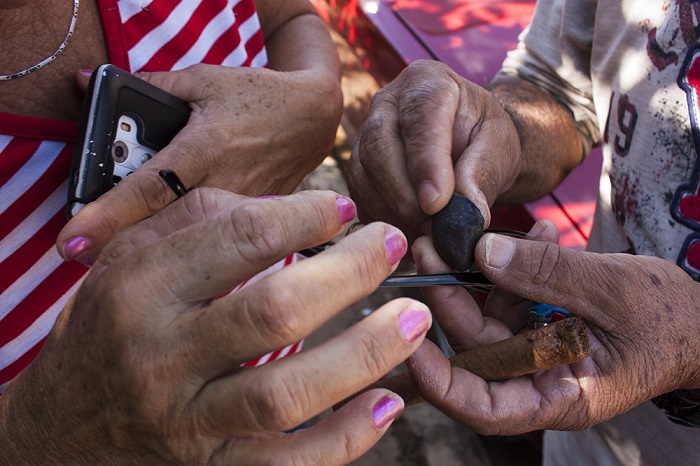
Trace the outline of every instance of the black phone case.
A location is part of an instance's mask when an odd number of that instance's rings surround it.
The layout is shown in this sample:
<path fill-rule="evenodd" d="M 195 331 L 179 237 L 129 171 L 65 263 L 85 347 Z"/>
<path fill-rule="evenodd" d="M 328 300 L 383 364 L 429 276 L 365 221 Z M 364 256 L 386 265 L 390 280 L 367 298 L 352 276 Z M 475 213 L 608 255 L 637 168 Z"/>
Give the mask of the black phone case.
<path fill-rule="evenodd" d="M 186 102 L 148 83 L 113 65 L 103 65 L 94 71 L 91 77 L 82 109 L 77 138 L 74 150 L 69 180 L 67 215 L 69 219 L 76 213 L 75 209 L 95 200 L 114 186 L 113 176 L 114 164 L 111 154 L 111 147 L 114 141 L 119 118 L 124 114 L 132 118 L 137 122 L 138 129 L 137 136 L 139 143 L 157 152 L 168 144 L 187 123 L 190 113 L 190 108 Z"/>

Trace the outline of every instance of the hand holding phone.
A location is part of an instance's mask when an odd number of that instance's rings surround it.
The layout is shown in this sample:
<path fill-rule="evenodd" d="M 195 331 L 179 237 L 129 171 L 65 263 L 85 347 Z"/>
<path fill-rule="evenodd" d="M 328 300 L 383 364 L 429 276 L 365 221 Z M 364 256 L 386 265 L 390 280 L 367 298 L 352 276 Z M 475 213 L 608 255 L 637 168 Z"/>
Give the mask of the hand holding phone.
<path fill-rule="evenodd" d="M 107 64 L 99 67 L 93 72 L 88 87 L 79 125 L 78 138 L 75 146 L 69 180 L 67 215 L 69 219 L 75 215 L 88 203 L 93 201 L 154 156 L 159 150 L 166 146 L 187 123 L 190 113 L 188 103 L 148 83 L 113 65 Z"/>

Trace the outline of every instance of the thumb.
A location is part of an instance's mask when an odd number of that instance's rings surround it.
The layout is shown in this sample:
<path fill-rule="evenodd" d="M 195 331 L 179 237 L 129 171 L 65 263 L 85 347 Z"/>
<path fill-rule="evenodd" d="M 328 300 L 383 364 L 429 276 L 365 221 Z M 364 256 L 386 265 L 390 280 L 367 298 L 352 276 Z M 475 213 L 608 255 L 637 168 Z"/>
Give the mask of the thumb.
<path fill-rule="evenodd" d="M 476 262 L 483 273 L 497 286 L 513 294 L 533 301 L 550 304 L 566 308 L 587 320 L 598 321 L 605 318 L 602 310 L 614 307 L 617 302 L 615 289 L 620 287 L 613 283 L 609 277 L 609 264 L 605 265 L 601 259 L 601 255 L 568 249 L 549 242 L 514 238 L 496 234 L 487 233 L 481 238 L 475 250 Z"/>
<path fill-rule="evenodd" d="M 87 204 L 70 220 L 58 235 L 56 243 L 58 252 L 65 260 L 74 260 L 89 255 L 94 258 L 96 253 L 118 232 L 159 211 L 177 198 L 158 174 L 160 168 L 154 164 L 146 163 L 96 200 Z"/>

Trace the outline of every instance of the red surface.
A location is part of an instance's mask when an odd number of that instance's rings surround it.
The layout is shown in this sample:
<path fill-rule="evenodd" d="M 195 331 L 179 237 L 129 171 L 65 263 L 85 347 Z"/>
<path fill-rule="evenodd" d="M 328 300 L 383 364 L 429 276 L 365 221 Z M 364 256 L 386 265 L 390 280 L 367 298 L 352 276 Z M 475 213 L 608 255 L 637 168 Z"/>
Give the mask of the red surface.
<path fill-rule="evenodd" d="M 435 58 L 447 64 L 463 76 L 479 84 L 486 83 L 498 71 L 507 51 L 516 43 L 518 35 L 528 23 L 534 9 L 534 0 L 394 0 L 393 5 L 394 13 Z"/>
<path fill-rule="evenodd" d="M 311 0 L 329 24 L 346 39 L 367 70 L 382 84 L 389 82 L 408 64 L 418 59 L 435 59 L 446 63 L 461 75 L 474 82 L 484 84 L 493 77 L 498 70 L 508 50 L 516 45 L 518 35 L 528 23 L 534 8 L 535 0 Z M 494 227 L 527 230 L 535 219 L 550 219 L 558 226 L 561 236 L 560 245 L 583 250 L 591 230 L 602 158 L 599 151 L 594 151 L 584 163 L 570 174 L 550 195 L 521 208 L 513 207 L 503 208 L 494 212 Z"/>

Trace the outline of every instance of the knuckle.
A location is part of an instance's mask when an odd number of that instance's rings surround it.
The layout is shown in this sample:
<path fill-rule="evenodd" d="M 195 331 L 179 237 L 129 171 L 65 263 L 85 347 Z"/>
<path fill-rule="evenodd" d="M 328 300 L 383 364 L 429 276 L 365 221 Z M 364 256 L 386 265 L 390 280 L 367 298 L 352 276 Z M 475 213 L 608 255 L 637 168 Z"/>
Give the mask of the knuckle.
<path fill-rule="evenodd" d="M 306 404 L 303 400 L 305 396 L 304 390 L 294 390 L 298 385 L 293 374 L 287 374 L 286 378 L 270 376 L 259 379 L 259 383 L 255 384 L 255 388 L 246 391 L 247 405 L 250 406 L 252 417 L 255 427 L 261 431 L 278 432 L 291 428 L 303 421 L 303 408 Z"/>
<path fill-rule="evenodd" d="M 416 225 L 420 223 L 424 220 L 424 216 L 417 201 L 413 198 L 408 196 L 406 192 L 402 192 L 395 190 L 391 195 L 389 203 L 392 206 L 393 212 L 398 218 L 407 224 L 412 225 Z"/>
<path fill-rule="evenodd" d="M 340 451 L 344 458 L 357 458 L 363 454 L 365 450 L 363 444 L 362 439 L 348 431 L 344 431 L 342 435 L 338 442 Z"/>
<path fill-rule="evenodd" d="M 234 236 L 240 241 L 233 241 L 243 259 L 251 263 L 275 259 L 279 254 L 285 243 L 285 235 L 286 229 L 277 218 L 275 212 L 260 203 L 251 202 L 242 204 L 233 210 L 230 215 L 230 222 Z"/>
<path fill-rule="evenodd" d="M 358 347 L 361 351 L 357 352 L 362 356 L 362 366 L 366 374 L 374 380 L 379 378 L 388 372 L 393 366 L 387 357 L 387 350 L 384 343 L 386 339 L 379 338 L 375 335 L 371 334 L 362 334 L 357 342 Z"/>
<path fill-rule="evenodd" d="M 157 171 L 150 171 L 139 179 L 139 183 L 130 186 L 131 192 L 140 211 L 150 213 L 157 212 L 167 205 L 171 200 L 171 193 L 166 190 L 165 186 L 157 175 Z"/>
<path fill-rule="evenodd" d="M 253 302 L 247 299 L 246 311 L 252 314 L 249 319 L 255 323 L 254 327 L 259 334 L 262 340 L 276 346 L 291 343 L 302 337 L 301 333 L 302 325 L 302 311 L 299 297 L 295 291 L 289 287 L 274 286 L 269 279 L 260 282 L 261 287 Z"/>
<path fill-rule="evenodd" d="M 371 163 L 377 157 L 376 152 L 381 152 L 385 139 L 384 132 L 387 130 L 381 112 L 376 112 L 363 123 L 362 136 L 358 142 L 358 146 L 357 157 L 362 165 L 366 165 Z"/>
<path fill-rule="evenodd" d="M 389 270 L 388 262 L 384 251 L 382 249 L 381 254 L 378 250 L 372 253 L 357 253 L 347 258 L 348 263 L 352 272 L 353 280 L 356 280 L 361 290 L 372 290 L 376 288 L 377 282 L 387 274 Z"/>

